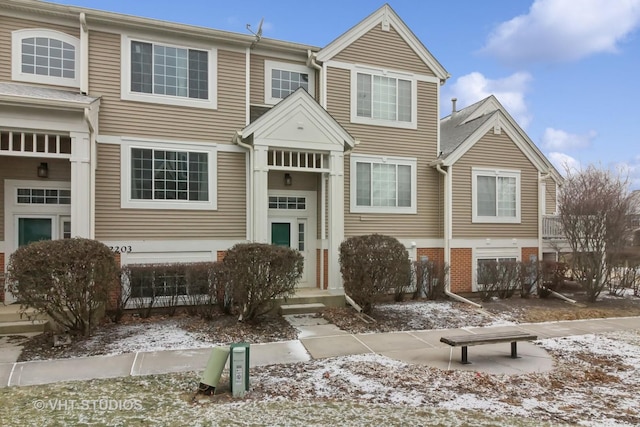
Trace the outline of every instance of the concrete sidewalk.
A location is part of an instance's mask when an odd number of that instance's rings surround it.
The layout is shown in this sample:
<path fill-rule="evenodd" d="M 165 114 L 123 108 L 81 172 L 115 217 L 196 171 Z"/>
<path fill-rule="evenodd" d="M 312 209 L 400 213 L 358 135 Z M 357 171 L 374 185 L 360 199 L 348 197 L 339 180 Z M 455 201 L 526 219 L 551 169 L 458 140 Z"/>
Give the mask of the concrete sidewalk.
<path fill-rule="evenodd" d="M 470 347 L 469 354 L 470 365 L 461 365 L 460 360 L 460 350 L 439 342 L 441 336 L 472 334 L 493 331 L 516 330 L 536 334 L 539 339 L 615 331 L 640 330 L 640 317 L 627 317 L 525 324 L 491 327 L 470 327 L 455 329 L 412 331 L 385 333 L 349 334 L 329 324 L 301 324 L 296 326 L 300 331 L 300 339 L 294 341 L 252 344 L 250 348 L 250 363 L 253 367 L 275 364 L 305 362 L 314 359 L 369 353 L 375 353 L 408 363 L 421 364 L 443 369 L 459 369 L 498 374 L 511 374 L 548 371 L 553 368 L 553 360 L 545 350 L 533 344 L 524 342 L 518 344 L 519 359 L 510 359 L 510 347 L 508 343 Z M 202 371 L 207 363 L 211 348 L 187 350 L 172 350 L 56 360 L 9 363 L 0 363 L 0 387 L 33 385 L 59 382 L 189 371 Z"/>

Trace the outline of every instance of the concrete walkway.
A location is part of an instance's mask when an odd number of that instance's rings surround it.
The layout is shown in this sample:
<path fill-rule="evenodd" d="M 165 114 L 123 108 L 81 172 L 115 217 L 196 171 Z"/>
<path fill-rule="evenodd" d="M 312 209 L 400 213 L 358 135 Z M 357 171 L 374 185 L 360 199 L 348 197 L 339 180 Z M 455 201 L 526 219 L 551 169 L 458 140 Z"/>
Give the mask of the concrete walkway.
<path fill-rule="evenodd" d="M 375 353 L 410 363 L 427 365 L 443 369 L 459 369 L 498 374 L 511 374 L 549 371 L 553 366 L 553 360 L 545 350 L 533 344 L 524 342 L 518 344 L 519 359 L 510 359 L 510 347 L 508 343 L 469 347 L 470 365 L 461 365 L 460 360 L 460 348 L 453 348 L 439 342 L 440 337 L 494 331 L 516 330 L 536 334 L 540 339 L 615 331 L 640 330 L 640 317 L 614 318 L 538 323 L 491 327 L 470 327 L 454 329 L 382 333 L 350 334 L 340 330 L 333 325 L 310 321 L 301 316 L 296 326 L 300 331 L 300 340 L 250 345 L 250 363 L 253 367 L 274 364 L 304 362 L 314 359 L 369 353 Z M 203 371 L 212 349 L 194 349 L 190 350 L 172 350 L 56 360 L 9 363 L 0 363 L 0 387 L 44 384 L 58 382 L 190 371 Z"/>

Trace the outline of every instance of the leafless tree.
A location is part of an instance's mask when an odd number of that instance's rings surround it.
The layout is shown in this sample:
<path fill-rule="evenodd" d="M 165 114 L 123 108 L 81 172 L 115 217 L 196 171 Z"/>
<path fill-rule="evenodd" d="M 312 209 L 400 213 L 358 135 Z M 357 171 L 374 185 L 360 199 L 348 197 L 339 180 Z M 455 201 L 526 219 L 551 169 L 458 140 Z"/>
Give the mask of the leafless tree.
<path fill-rule="evenodd" d="M 589 301 L 593 303 L 611 278 L 612 263 L 608 260 L 614 258 L 615 253 L 623 248 L 629 231 L 631 207 L 631 200 L 628 189 L 628 180 L 612 172 L 590 166 L 586 169 L 578 172 L 569 171 L 567 178 L 560 192 L 558 202 L 561 223 L 573 256 L 570 266 L 575 277 L 585 289 Z"/>

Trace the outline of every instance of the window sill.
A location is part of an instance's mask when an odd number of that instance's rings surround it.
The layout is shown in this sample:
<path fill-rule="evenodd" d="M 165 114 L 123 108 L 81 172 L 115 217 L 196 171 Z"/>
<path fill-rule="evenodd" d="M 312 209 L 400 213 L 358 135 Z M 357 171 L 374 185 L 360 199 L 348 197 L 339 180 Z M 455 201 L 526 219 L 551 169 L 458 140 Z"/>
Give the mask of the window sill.
<path fill-rule="evenodd" d="M 472 217 L 472 223 L 490 223 L 494 224 L 496 223 L 517 224 L 522 223 L 520 217 L 515 217 L 511 218 L 511 217 L 506 218 L 500 217 Z"/>
<path fill-rule="evenodd" d="M 216 110 L 217 106 L 215 100 L 204 100 L 192 98 L 167 96 L 163 95 L 147 94 L 138 93 L 134 92 L 122 91 L 121 96 L 121 100 L 158 104 L 170 105 L 184 107 L 208 109 Z"/>
<path fill-rule="evenodd" d="M 375 119 L 357 116 L 352 115 L 351 120 L 352 123 L 368 125 L 386 127 L 406 129 L 417 129 L 417 125 L 415 121 L 409 122 L 396 121 L 392 120 Z"/>

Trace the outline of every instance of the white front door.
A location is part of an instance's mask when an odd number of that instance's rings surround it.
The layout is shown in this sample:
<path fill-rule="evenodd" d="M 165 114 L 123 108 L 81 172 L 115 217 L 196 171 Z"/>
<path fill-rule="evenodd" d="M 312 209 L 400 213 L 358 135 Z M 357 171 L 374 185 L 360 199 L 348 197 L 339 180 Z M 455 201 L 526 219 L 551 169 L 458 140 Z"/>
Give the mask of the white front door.
<path fill-rule="evenodd" d="M 269 191 L 269 217 L 268 221 L 269 243 L 284 246 L 300 251 L 304 258 L 304 266 L 303 275 L 297 287 L 316 287 L 316 281 L 316 202 L 316 192 L 290 191 Z"/>

